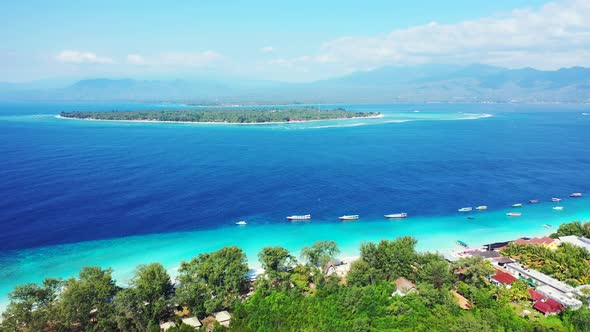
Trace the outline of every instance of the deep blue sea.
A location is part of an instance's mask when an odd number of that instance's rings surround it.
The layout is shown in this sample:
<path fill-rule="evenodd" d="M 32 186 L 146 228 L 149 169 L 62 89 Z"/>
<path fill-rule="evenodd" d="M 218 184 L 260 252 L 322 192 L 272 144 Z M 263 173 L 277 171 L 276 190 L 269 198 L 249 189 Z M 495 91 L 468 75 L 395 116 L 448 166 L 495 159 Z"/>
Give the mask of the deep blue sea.
<path fill-rule="evenodd" d="M 360 105 L 338 105 L 350 110 L 383 112 L 384 118 L 310 123 L 248 126 L 105 122 L 57 119 L 53 116 L 64 110 L 121 110 L 186 107 L 181 105 L 122 103 L 46 103 L 17 102 L 0 104 L 0 279 L 6 280 L 0 290 L 6 292 L 18 281 L 38 280 L 44 275 L 68 276 L 85 264 L 117 264 L 116 257 L 122 252 L 105 254 L 105 247 L 150 241 L 153 251 L 166 252 L 165 244 L 159 245 L 155 237 L 198 235 L 191 239 L 183 239 L 185 247 L 194 241 L 195 248 L 213 248 L 219 244 L 213 237 L 224 237 L 223 244 L 240 243 L 271 229 L 286 236 L 260 237 L 270 244 L 283 244 L 289 238 L 342 237 L 338 215 L 359 213 L 362 219 L 387 224 L 382 218 L 385 213 L 407 212 L 412 218 L 394 234 L 404 234 L 418 220 L 439 220 L 437 226 L 414 229 L 415 234 L 436 239 L 437 232 L 462 232 L 461 224 L 441 223 L 452 217 L 464 224 L 464 218 L 457 215 L 457 208 L 485 204 L 502 215 L 511 204 L 535 198 L 546 200 L 554 196 L 565 197 L 572 192 L 590 193 L 590 124 L 590 105 L 432 104 Z M 288 214 L 313 214 L 313 225 L 294 228 L 284 219 Z M 355 245 L 374 236 L 363 237 L 364 226 L 350 226 L 349 235 Z M 236 231 L 235 221 L 245 219 L 257 232 Z M 585 199 L 575 206 L 577 216 L 590 211 L 590 206 Z M 71 260 L 73 250 L 81 257 L 72 266 L 59 266 L 58 261 Z M 466 238 L 468 230 L 488 233 L 494 221 L 485 227 L 465 226 Z M 91 259 L 97 255 L 97 245 L 103 255 L 97 263 Z M 554 218 L 548 208 L 539 218 Z"/>

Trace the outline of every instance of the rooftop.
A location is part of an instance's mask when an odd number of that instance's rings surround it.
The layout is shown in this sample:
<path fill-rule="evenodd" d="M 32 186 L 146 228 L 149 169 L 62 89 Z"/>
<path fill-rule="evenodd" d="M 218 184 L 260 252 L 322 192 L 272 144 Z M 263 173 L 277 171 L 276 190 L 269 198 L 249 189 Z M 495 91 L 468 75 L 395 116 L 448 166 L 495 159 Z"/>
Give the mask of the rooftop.
<path fill-rule="evenodd" d="M 533 279 L 535 282 L 547 285 L 560 291 L 564 293 L 570 293 L 574 291 L 574 288 L 560 281 L 542 273 L 538 271 L 530 269 L 520 264 L 516 263 L 510 263 L 506 264 L 506 268 L 510 270 L 514 271 L 518 273 L 522 276 Z"/>
<path fill-rule="evenodd" d="M 185 324 L 196 328 L 201 326 L 202 325 L 199 320 L 195 317 L 189 317 L 187 318 L 183 318 L 182 321 Z"/>
<path fill-rule="evenodd" d="M 475 251 L 477 252 L 472 252 L 471 255 L 474 255 L 481 256 L 484 258 L 496 258 L 501 256 L 502 255 L 498 252 L 494 251 Z"/>
<path fill-rule="evenodd" d="M 170 321 L 168 321 L 160 324 L 160 328 L 161 330 L 166 331 L 171 328 L 174 327 L 175 327 L 175 323 Z"/>
<path fill-rule="evenodd" d="M 536 291 L 539 293 L 551 299 L 555 300 L 561 304 L 568 307 L 579 308 L 582 304 L 582 302 L 574 298 L 569 294 L 561 292 L 547 285 L 537 286 Z"/>
<path fill-rule="evenodd" d="M 545 297 L 544 295 L 531 288 L 529 288 L 528 291 L 530 298 L 532 301 L 536 301 L 544 299 Z"/>
<path fill-rule="evenodd" d="M 491 278 L 503 284 L 507 285 L 511 284 L 517 280 L 515 277 L 508 273 L 498 270 L 497 270 L 496 274 L 493 276 Z"/>
<path fill-rule="evenodd" d="M 567 236 L 559 237 L 559 240 L 563 243 L 568 243 L 574 246 L 583 248 L 589 251 L 590 251 L 590 239 L 589 239 L 572 235 L 571 236 Z"/>
<path fill-rule="evenodd" d="M 221 311 L 213 314 L 213 315 L 217 321 L 221 322 L 225 322 L 230 320 L 231 318 L 231 316 L 229 312 L 227 311 Z"/>
<path fill-rule="evenodd" d="M 526 244 L 543 245 L 548 245 L 554 242 L 555 240 L 549 237 L 548 238 L 547 236 L 538 238 L 536 237 L 531 239 L 525 238 L 520 238 L 514 241 L 515 244 L 522 245 Z"/>

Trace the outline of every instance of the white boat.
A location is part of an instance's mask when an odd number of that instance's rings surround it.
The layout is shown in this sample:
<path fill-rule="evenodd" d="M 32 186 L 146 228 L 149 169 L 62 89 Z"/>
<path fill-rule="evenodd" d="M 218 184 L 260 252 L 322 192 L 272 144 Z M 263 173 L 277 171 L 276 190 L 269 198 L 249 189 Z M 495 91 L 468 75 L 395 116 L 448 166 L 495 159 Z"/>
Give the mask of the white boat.
<path fill-rule="evenodd" d="M 570 197 L 576 198 L 578 197 L 582 197 L 583 195 L 584 194 L 577 192 L 579 193 L 574 193 L 570 194 Z"/>
<path fill-rule="evenodd" d="M 478 206 L 474 209 L 481 211 L 482 210 L 486 210 L 489 208 L 486 206 L 481 205 L 483 206 Z"/>
<path fill-rule="evenodd" d="M 528 203 L 535 204 L 539 203 L 539 200 L 536 199 L 532 199 L 528 201 L 530 202 Z"/>
<path fill-rule="evenodd" d="M 519 217 L 523 214 L 519 212 L 510 212 L 506 214 L 507 216 L 512 217 Z"/>
<path fill-rule="evenodd" d="M 466 207 L 458 209 L 459 212 L 468 212 L 472 211 L 472 207 Z"/>
<path fill-rule="evenodd" d="M 247 225 L 247 222 L 245 221 L 239 221 L 234 224 L 238 225 Z"/>
<path fill-rule="evenodd" d="M 338 218 L 341 220 L 357 220 L 359 219 L 359 215 L 344 215 Z"/>
<path fill-rule="evenodd" d="M 517 204 L 513 204 L 512 207 L 519 208 L 517 207 L 521 207 L 524 205 L 521 203 L 515 203 Z"/>
<path fill-rule="evenodd" d="M 556 197 L 550 199 L 552 200 L 550 201 L 555 202 L 559 202 L 562 200 L 559 198 L 554 198 Z"/>
<path fill-rule="evenodd" d="M 548 224 L 545 224 L 542 226 L 548 229 L 554 228 L 553 227 L 553 226 Z"/>
<path fill-rule="evenodd" d="M 398 213 L 394 214 L 390 214 L 384 215 L 385 218 L 392 219 L 406 218 L 407 217 L 407 213 Z"/>
<path fill-rule="evenodd" d="M 551 209 L 555 210 L 560 211 L 564 209 L 564 207 L 562 206 L 556 206 Z"/>
<path fill-rule="evenodd" d="M 311 219 L 311 215 L 309 214 L 305 215 L 294 215 L 286 217 L 289 220 L 309 220 Z"/>

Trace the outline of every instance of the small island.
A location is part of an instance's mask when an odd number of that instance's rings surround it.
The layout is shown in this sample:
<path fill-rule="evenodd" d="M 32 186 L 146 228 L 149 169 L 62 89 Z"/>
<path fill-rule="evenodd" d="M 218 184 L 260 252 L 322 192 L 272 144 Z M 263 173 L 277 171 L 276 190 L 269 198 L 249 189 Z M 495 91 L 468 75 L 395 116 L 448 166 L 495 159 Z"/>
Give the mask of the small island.
<path fill-rule="evenodd" d="M 87 112 L 84 111 L 60 112 L 59 118 L 94 120 L 120 121 L 163 122 L 197 123 L 255 124 L 276 123 L 287 123 L 326 120 L 335 120 L 359 118 L 380 117 L 381 113 L 373 112 L 351 112 L 341 108 L 326 110 L 313 107 L 299 107 L 291 108 L 215 109 L 169 110 L 111 111 Z"/>

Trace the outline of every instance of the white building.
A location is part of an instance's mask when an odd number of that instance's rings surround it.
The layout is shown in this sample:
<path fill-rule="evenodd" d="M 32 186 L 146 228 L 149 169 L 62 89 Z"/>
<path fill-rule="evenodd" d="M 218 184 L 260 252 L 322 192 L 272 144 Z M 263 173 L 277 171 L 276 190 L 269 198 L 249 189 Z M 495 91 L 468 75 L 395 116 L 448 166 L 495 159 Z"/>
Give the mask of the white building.
<path fill-rule="evenodd" d="M 557 290 L 547 285 L 540 285 L 535 290 L 545 296 L 554 300 L 558 302 L 566 307 L 569 307 L 573 309 L 577 309 L 581 307 L 583 303 L 574 297 L 573 293 L 564 293 Z"/>
<path fill-rule="evenodd" d="M 547 285 L 563 293 L 574 293 L 575 289 L 572 287 L 558 280 L 538 271 L 530 269 L 523 265 L 518 263 L 510 263 L 505 265 L 506 270 L 517 278 L 522 276 L 526 279 L 530 279 L 538 285 Z"/>
<path fill-rule="evenodd" d="M 587 250 L 588 251 L 590 251 L 590 239 L 589 239 L 572 235 L 571 236 L 567 236 L 559 237 L 559 241 L 563 243 L 568 243 L 574 246 L 583 248 Z"/>
<path fill-rule="evenodd" d="M 226 327 L 229 327 L 231 316 L 229 312 L 227 311 L 221 311 L 213 314 L 213 315 L 218 322 L 222 325 Z"/>

